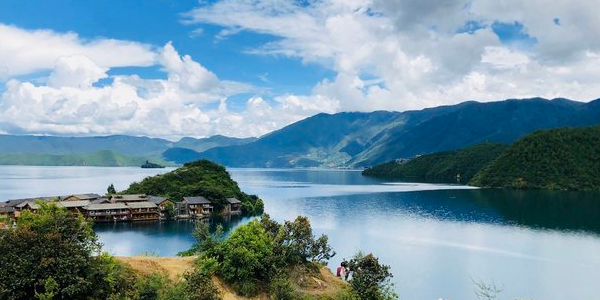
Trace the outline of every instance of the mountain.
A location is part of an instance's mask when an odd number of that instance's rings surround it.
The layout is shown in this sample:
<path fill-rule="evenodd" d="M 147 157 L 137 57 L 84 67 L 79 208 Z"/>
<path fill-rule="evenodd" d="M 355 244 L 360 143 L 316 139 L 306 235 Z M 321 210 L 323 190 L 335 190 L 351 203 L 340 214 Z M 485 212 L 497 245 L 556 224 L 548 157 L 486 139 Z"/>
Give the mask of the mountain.
<path fill-rule="evenodd" d="M 444 182 L 448 183 L 459 182 L 463 183 L 468 182 L 482 169 L 503 153 L 508 146 L 503 144 L 493 143 L 485 143 L 458 150 L 453 150 L 438 152 L 417 157 L 407 162 L 399 162 L 393 161 L 386 163 L 364 170 L 362 174 L 366 176 L 379 177 L 391 179 L 397 179 L 405 181 L 432 182 Z M 457 179 L 457 174 L 461 175 Z"/>
<path fill-rule="evenodd" d="M 78 154 L 90 154 L 102 150 L 109 150 L 123 155 L 138 156 L 158 156 L 164 151 L 172 146 L 172 142 L 163 139 L 122 135 L 103 136 L 93 137 L 66 137 L 44 136 L 28 136 L 0 135 L 0 153 L 5 154 L 46 154 L 55 155 Z"/>
<path fill-rule="evenodd" d="M 125 166 L 139 166 L 147 160 L 163 164 L 172 165 L 161 158 L 164 152 L 173 148 L 176 153 L 177 148 L 172 147 L 184 147 L 188 151 L 196 152 L 187 148 L 203 151 L 213 147 L 222 146 L 237 145 L 253 141 L 256 138 L 248 138 L 244 139 L 227 137 L 219 135 L 207 138 L 199 139 L 185 137 L 175 143 L 164 139 L 123 135 L 88 137 L 29 136 L 7 135 L 0 135 L 0 165 L 64 165 Z M 188 160 L 177 159 L 167 155 L 165 160 L 180 163 L 186 162 Z"/>
<path fill-rule="evenodd" d="M 332 115 L 322 113 L 300 121 L 268 134 L 253 142 L 243 145 L 224 147 L 217 147 L 200 153 L 197 157 L 206 158 L 229 166 L 246 167 L 295 167 L 326 166 L 336 166 L 343 165 L 356 154 L 362 152 L 368 144 L 370 139 L 383 129 L 396 125 L 401 114 L 396 112 L 377 111 L 370 113 L 340 113 Z"/>
<path fill-rule="evenodd" d="M 145 157 L 135 157 L 122 155 L 113 151 L 105 150 L 101 150 L 91 154 L 68 154 L 64 155 L 28 153 L 29 154 L 0 154 L 0 165 L 25 165 L 48 166 L 136 166 L 140 166 L 149 159 Z M 156 158 L 151 161 L 159 162 L 163 164 L 170 164 L 160 159 Z"/>
<path fill-rule="evenodd" d="M 478 173 L 469 184 L 485 187 L 517 188 L 564 190 L 600 190 L 600 125 L 595 127 L 573 128 L 565 128 L 535 132 L 516 142 L 488 166 Z"/>
<path fill-rule="evenodd" d="M 185 137 L 173 144 L 173 148 L 181 148 L 193 150 L 197 152 L 202 152 L 212 148 L 218 147 L 247 144 L 254 141 L 258 138 L 253 137 L 249 138 L 239 138 L 229 137 L 221 135 L 215 135 L 210 137 L 198 139 L 189 137 Z"/>
<path fill-rule="evenodd" d="M 552 99 L 533 98 L 531 99 L 513 99 L 495 102 L 481 103 L 472 101 L 450 106 L 444 106 L 416 111 L 398 112 L 379 111 L 370 113 L 354 113 L 320 114 L 300 121 L 273 132 L 245 145 L 217 147 L 198 153 L 188 153 L 192 159 L 206 158 L 228 166 L 239 167 L 299 167 L 322 166 L 348 166 L 357 167 L 374 165 L 400 158 L 409 158 L 414 156 L 448 150 L 453 150 L 485 142 L 510 143 L 536 130 L 557 128 L 567 126 L 586 126 L 600 123 L 600 99 L 587 103 L 578 102 L 565 99 Z"/>

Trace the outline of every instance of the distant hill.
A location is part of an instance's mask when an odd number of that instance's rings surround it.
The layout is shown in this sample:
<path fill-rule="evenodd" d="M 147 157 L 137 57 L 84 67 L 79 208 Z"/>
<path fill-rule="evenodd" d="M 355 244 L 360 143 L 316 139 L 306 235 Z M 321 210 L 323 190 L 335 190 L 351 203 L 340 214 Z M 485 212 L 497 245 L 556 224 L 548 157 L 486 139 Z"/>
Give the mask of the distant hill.
<path fill-rule="evenodd" d="M 198 139 L 189 137 L 185 137 L 173 144 L 173 148 L 183 148 L 193 150 L 197 152 L 202 152 L 212 148 L 218 147 L 247 144 L 254 141 L 258 138 L 253 137 L 249 138 L 239 138 L 229 137 L 221 135 L 215 135 L 210 137 Z"/>
<path fill-rule="evenodd" d="M 102 150 L 91 154 L 72 154 L 64 155 L 42 154 L 0 154 L 0 165 L 25 165 L 48 166 L 138 166 L 138 167 L 145 163 L 147 159 L 146 157 L 134 157 L 122 155 L 112 151 L 106 150 Z M 159 158 L 152 159 L 163 164 L 173 165 L 167 162 L 166 162 Z"/>
<path fill-rule="evenodd" d="M 28 136 L 0 135 L 0 154 L 47 154 L 56 155 L 79 154 L 91 154 L 103 150 L 109 150 L 123 155 L 134 156 L 158 156 L 167 149 L 172 146 L 172 142 L 163 139 L 122 135 L 103 136 L 95 137 L 66 137 L 44 136 Z"/>
<path fill-rule="evenodd" d="M 565 99 L 550 100 L 538 98 L 520 100 L 514 99 L 496 102 L 482 103 L 472 101 L 450 106 L 444 106 L 416 111 L 398 112 L 389 112 L 321 114 L 300 121 L 273 132 L 245 145 L 217 147 L 189 156 L 194 159 L 205 158 L 233 167 L 292 167 L 315 166 L 351 166 L 355 167 L 376 165 L 399 158 L 407 158 L 425 154 L 448 150 L 454 150 L 485 142 L 510 143 L 536 130 L 557 128 L 567 126 L 584 126 L 600 124 L 600 99 L 587 103 L 578 102 Z"/>
<path fill-rule="evenodd" d="M 102 136 L 94 137 L 68 137 L 0 135 L 0 164 L 9 165 L 59 165 L 77 166 L 82 165 L 105 166 L 139 166 L 147 160 L 155 161 L 161 164 L 174 165 L 165 161 L 182 163 L 196 159 L 187 160 L 165 155 L 166 160 L 162 158 L 164 152 L 170 149 L 183 149 L 174 147 L 186 147 L 202 151 L 214 147 L 220 146 L 237 145 L 253 141 L 256 138 L 248 138 L 244 139 L 227 137 L 219 135 L 207 138 L 199 139 L 185 137 L 175 143 L 164 139 L 123 135 Z"/>
<path fill-rule="evenodd" d="M 485 143 L 472 146 L 464 149 L 439 152 L 418 157 L 407 162 L 401 163 L 394 161 L 386 163 L 364 170 L 362 174 L 368 176 L 402 180 L 403 181 L 436 182 L 441 182 L 452 183 L 457 182 L 457 174 L 460 174 L 460 183 L 466 183 L 470 181 L 476 173 L 489 164 L 501 154 L 508 146 L 503 144 L 491 143 Z"/>
<path fill-rule="evenodd" d="M 255 196 L 251 196 L 241 191 L 238 185 L 230 176 L 224 167 L 207 160 L 201 160 L 189 163 L 173 171 L 167 173 L 146 178 L 140 182 L 132 183 L 129 188 L 122 192 L 126 194 L 144 194 L 168 197 L 174 201 L 181 201 L 182 198 L 188 196 L 203 196 L 215 204 L 215 211 L 219 211 L 223 205 L 227 204 L 227 198 L 236 198 L 242 202 L 242 210 L 245 215 L 252 215 L 261 214 L 264 208 L 262 200 Z"/>
<path fill-rule="evenodd" d="M 486 187 L 519 188 L 563 190 L 600 190 L 600 126 L 580 128 L 565 128 L 535 132 L 516 142 L 493 162 L 476 175 L 470 183 L 472 185 Z"/>

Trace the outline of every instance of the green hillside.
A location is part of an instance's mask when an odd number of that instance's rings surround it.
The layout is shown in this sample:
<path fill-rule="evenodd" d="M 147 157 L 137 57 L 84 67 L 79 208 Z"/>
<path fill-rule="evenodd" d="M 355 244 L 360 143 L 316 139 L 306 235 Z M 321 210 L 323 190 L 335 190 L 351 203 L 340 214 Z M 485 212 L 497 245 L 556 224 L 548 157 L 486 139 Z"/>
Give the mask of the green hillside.
<path fill-rule="evenodd" d="M 108 150 L 103 150 L 90 154 L 76 154 L 62 155 L 26 153 L 24 154 L 0 154 L 0 165 L 25 165 L 48 166 L 140 166 L 148 160 L 162 164 L 173 165 L 159 158 L 143 157 L 135 157 L 127 156 Z"/>
<path fill-rule="evenodd" d="M 364 170 L 362 175 L 409 181 L 442 182 L 447 182 L 452 183 L 457 182 L 457 174 L 460 174 L 460 182 L 468 182 L 479 171 L 500 155 L 507 147 L 505 144 L 486 143 L 473 146 L 461 150 L 445 151 L 421 156 L 404 163 L 398 163 L 393 161 Z"/>
<path fill-rule="evenodd" d="M 493 162 L 474 177 L 470 184 L 483 187 L 519 188 L 562 190 L 600 190 L 600 126 L 580 128 L 567 128 L 535 132 L 516 142 Z"/>
<path fill-rule="evenodd" d="M 568 126 L 592 126 L 600 123 L 600 99 L 587 103 L 558 99 L 549 100 L 540 98 L 512 99 L 502 101 L 483 103 L 471 101 L 449 106 L 443 106 L 415 111 L 397 112 L 386 112 L 321 114 L 296 122 L 247 144 L 213 148 L 200 153 L 184 149 L 175 149 L 165 154 L 172 161 L 183 161 L 204 158 L 232 167 L 277 167 L 346 166 L 355 167 L 376 165 L 402 157 L 413 157 L 420 154 L 459 149 L 468 146 L 487 142 L 502 143 L 511 143 L 536 130 L 558 128 Z"/>
<path fill-rule="evenodd" d="M 263 203 L 261 199 L 256 196 L 247 194 L 241 191 L 238 185 L 230 176 L 224 167 L 207 160 L 201 160 L 189 163 L 173 171 L 163 174 L 145 178 L 143 181 L 131 184 L 129 188 L 122 192 L 125 194 L 135 194 L 142 193 L 151 195 L 164 196 L 176 201 L 180 201 L 185 196 L 203 196 L 211 201 L 215 204 L 215 210 L 219 211 L 222 205 L 226 204 L 227 198 L 238 198 L 242 203 L 242 210 L 245 215 L 255 215 L 263 212 Z"/>

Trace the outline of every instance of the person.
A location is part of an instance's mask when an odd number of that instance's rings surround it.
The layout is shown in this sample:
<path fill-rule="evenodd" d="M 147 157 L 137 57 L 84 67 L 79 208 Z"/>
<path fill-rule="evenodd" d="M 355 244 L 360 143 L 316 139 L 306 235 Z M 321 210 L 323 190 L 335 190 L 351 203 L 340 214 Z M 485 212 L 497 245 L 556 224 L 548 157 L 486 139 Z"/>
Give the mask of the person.
<path fill-rule="evenodd" d="M 344 268 L 342 264 L 339 266 L 338 266 L 336 274 L 338 278 L 339 276 L 340 278 L 344 275 L 342 273 L 344 272 Z"/>
<path fill-rule="evenodd" d="M 350 269 L 348 265 L 346 265 L 345 269 L 344 267 L 345 281 L 348 281 L 348 278 L 350 274 Z"/>

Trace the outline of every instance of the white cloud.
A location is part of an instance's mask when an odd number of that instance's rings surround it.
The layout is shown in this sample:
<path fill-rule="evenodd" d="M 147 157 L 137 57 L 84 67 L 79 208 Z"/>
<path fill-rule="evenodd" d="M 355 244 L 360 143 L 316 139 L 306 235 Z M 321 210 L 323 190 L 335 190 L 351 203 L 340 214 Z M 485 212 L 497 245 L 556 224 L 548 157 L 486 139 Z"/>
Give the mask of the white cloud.
<path fill-rule="evenodd" d="M 325 110 L 333 112 L 336 106 L 323 106 L 319 103 L 301 100 L 297 96 L 281 97 L 271 104 L 259 97 L 251 98 L 242 112 L 232 112 L 227 109 L 227 98 L 238 93 L 257 92 L 256 88 L 242 83 L 218 80 L 217 76 L 187 55 L 181 57 L 170 42 L 158 52 L 158 62 L 167 73 L 167 79 L 142 79 L 135 75 L 114 77 L 112 83 L 102 86 L 93 85 L 99 80 L 107 77 L 105 68 L 99 66 L 86 56 L 76 55 L 60 57 L 45 84 L 37 85 L 12 79 L 6 83 L 6 90 L 0 95 L 0 132 L 27 134 L 87 135 L 120 134 L 149 135 L 175 139 L 184 136 L 207 136 L 217 134 L 226 134 L 232 136 L 259 136 L 298 120 Z M 205 105 L 219 103 L 217 109 L 204 109 Z"/>
<path fill-rule="evenodd" d="M 261 55 L 282 55 L 325 66 L 338 72 L 334 80 L 324 80 L 315 86 L 312 93 L 300 99 L 327 99 L 336 103 L 337 110 L 369 110 L 380 109 L 403 110 L 458 103 L 467 100 L 487 101 L 531 96 L 564 97 L 586 101 L 600 97 L 600 83 L 589 78 L 599 78 L 598 59 L 600 52 L 600 21 L 590 7 L 600 4 L 582 0 L 568 1 L 554 1 L 551 6 L 544 0 L 521 1 L 440 0 L 356 0 L 350 1 L 324 0 L 310 1 L 308 5 L 290 1 L 252 0 L 223 0 L 203 5 L 187 14 L 186 21 L 193 24 L 208 23 L 234 29 L 275 36 L 280 38 L 246 52 Z M 523 34 L 538 42 L 528 47 L 522 47 L 518 40 L 503 44 L 491 27 L 496 23 L 523 24 Z M 365 78 L 375 78 L 375 84 L 369 84 Z"/>
<path fill-rule="evenodd" d="M 135 42 L 101 38 L 87 41 L 81 38 L 75 33 L 60 33 L 49 30 L 27 30 L 0 23 L 0 71 L 0 80 L 4 72 L 4 78 L 11 76 L 24 75 L 39 71 L 52 69 L 60 57 L 75 55 L 85 56 L 96 63 L 101 68 L 132 66 L 149 66 L 155 63 L 155 53 L 151 46 Z"/>

